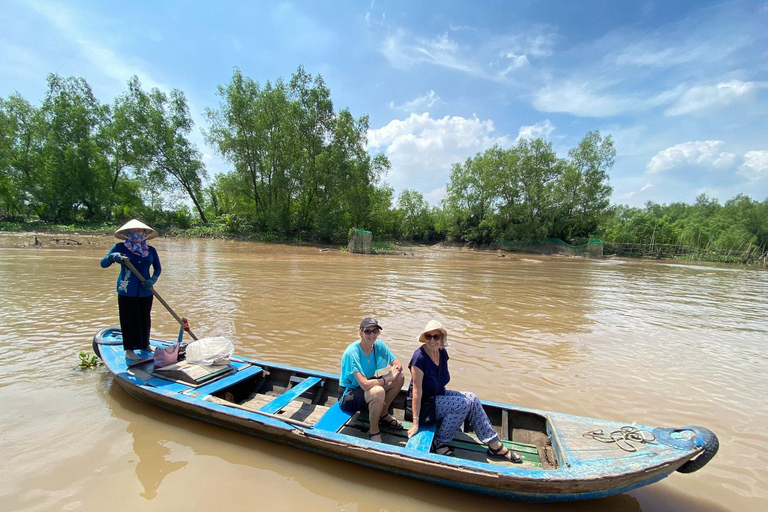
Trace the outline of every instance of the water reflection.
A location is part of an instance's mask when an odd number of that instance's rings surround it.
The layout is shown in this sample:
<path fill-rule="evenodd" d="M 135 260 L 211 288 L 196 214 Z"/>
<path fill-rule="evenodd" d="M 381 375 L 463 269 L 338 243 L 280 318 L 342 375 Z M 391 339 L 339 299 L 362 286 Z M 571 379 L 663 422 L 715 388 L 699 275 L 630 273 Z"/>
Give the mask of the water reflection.
<path fill-rule="evenodd" d="M 127 423 L 126 431 L 130 434 L 133 440 L 133 450 L 138 458 L 135 469 L 136 476 L 145 490 L 140 495 L 146 499 L 151 500 L 157 497 L 157 492 L 164 478 L 170 474 L 186 466 L 189 461 L 171 461 L 171 450 L 167 445 L 169 439 L 163 434 L 164 428 L 147 428 L 145 421 L 136 421 L 138 415 L 146 415 L 149 407 L 126 393 L 119 385 L 113 383 L 109 388 L 104 400 L 113 416 Z"/>

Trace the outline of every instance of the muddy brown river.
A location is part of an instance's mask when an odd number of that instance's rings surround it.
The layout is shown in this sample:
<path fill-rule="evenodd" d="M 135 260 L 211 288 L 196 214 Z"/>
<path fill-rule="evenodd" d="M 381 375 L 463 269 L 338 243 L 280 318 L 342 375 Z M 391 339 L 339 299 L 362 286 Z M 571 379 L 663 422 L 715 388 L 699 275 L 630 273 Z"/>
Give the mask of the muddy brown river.
<path fill-rule="evenodd" d="M 98 262 L 115 240 L 108 237 L 40 234 L 34 246 L 34 234 L 0 234 L 0 511 L 200 511 L 205 510 L 382 511 L 763 511 L 768 509 L 768 271 L 729 266 L 615 259 L 593 260 L 561 257 L 415 248 L 403 255 L 367 256 L 314 247 L 207 240 L 154 239 L 164 268 L 156 289 L 179 314 L 187 316 L 196 335 L 232 338 L 240 355 L 337 373 L 342 349 L 354 339 L 361 316 L 376 315 L 384 329 L 381 337 L 400 360 L 406 362 L 417 347 L 414 337 L 431 317 L 439 320 L 450 330 L 451 388 L 475 391 L 483 399 L 575 414 L 657 426 L 703 425 L 717 433 L 721 444 L 719 455 L 699 472 L 687 475 L 676 473 L 656 484 L 615 497 L 582 503 L 540 505 L 500 500 L 420 482 L 302 451 L 189 419 L 138 402 L 117 385 L 106 369 L 78 370 L 78 351 L 91 351 L 91 340 L 98 328 L 118 324 L 115 288 L 117 268 L 101 269 Z M 153 337 L 176 338 L 177 324 L 156 300 L 153 312 Z"/>

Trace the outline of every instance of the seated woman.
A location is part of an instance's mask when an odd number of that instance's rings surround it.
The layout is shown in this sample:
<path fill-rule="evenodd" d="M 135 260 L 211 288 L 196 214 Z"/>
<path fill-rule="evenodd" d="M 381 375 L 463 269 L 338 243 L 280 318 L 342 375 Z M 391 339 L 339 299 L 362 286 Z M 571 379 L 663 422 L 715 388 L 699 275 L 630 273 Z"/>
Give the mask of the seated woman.
<path fill-rule="evenodd" d="M 450 380 L 450 375 L 448 370 L 447 331 L 439 322 L 431 319 L 417 339 L 422 345 L 415 351 L 409 364 L 412 378 L 408 396 L 412 399 L 413 425 L 407 432 L 409 438 L 418 432 L 420 423 L 432 423 L 443 420 L 433 439 L 432 451 L 441 455 L 454 456 L 453 451 L 448 444 L 459 430 L 467 417 L 479 440 L 490 447 L 487 452 L 489 456 L 520 464 L 523 458 L 505 447 L 494 430 L 477 396 L 472 393 L 447 390 L 446 386 Z"/>
<path fill-rule="evenodd" d="M 359 328 L 360 339 L 351 343 L 344 352 L 341 361 L 340 390 L 339 400 L 341 409 L 351 413 L 361 410 L 368 410 L 370 419 L 369 438 L 377 442 L 382 442 L 379 423 L 401 430 L 403 425 L 389 413 L 389 407 L 403 385 L 402 366 L 382 341 L 377 338 L 382 329 L 375 318 L 367 317 L 361 321 Z M 376 378 L 376 373 L 388 365 L 392 367 L 391 373 Z"/>

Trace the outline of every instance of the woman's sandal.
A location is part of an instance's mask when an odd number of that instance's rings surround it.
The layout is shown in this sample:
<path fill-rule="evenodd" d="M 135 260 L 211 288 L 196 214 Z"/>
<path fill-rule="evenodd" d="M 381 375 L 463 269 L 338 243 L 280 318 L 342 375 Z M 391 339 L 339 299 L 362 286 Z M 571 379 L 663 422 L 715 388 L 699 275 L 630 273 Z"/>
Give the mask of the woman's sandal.
<path fill-rule="evenodd" d="M 432 451 L 437 454 L 440 455 L 452 457 L 455 456 L 454 450 L 446 443 L 441 443 L 433 446 Z"/>
<path fill-rule="evenodd" d="M 378 433 L 368 433 L 368 436 L 370 440 L 376 442 L 383 443 L 383 438 L 382 440 L 381 432 L 376 432 Z"/>
<path fill-rule="evenodd" d="M 509 462 L 516 463 L 522 463 L 523 461 L 522 457 L 514 452 L 508 449 L 502 444 L 499 448 L 495 450 L 489 446 L 487 453 L 489 457 L 495 458 L 499 458 Z"/>
<path fill-rule="evenodd" d="M 379 424 L 386 426 L 393 429 L 399 430 L 403 429 L 402 423 L 395 418 L 389 414 L 387 414 L 379 419 Z M 392 418 L 389 420 L 385 419 L 387 415 Z"/>

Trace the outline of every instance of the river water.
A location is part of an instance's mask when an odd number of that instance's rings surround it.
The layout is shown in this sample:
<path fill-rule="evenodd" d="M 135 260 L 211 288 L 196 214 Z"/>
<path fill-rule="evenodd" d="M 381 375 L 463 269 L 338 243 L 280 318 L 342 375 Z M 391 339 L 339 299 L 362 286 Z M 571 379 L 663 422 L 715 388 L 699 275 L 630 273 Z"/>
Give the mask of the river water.
<path fill-rule="evenodd" d="M 156 289 L 179 314 L 188 317 L 198 337 L 220 335 L 234 340 L 238 354 L 337 373 L 340 353 L 354 339 L 361 316 L 376 315 L 384 328 L 382 336 L 396 356 L 406 363 L 417 344 L 413 338 L 430 318 L 437 318 L 450 330 L 451 388 L 472 390 L 484 399 L 580 415 L 660 426 L 702 425 L 717 433 L 722 447 L 714 460 L 696 474 L 673 474 L 662 482 L 608 499 L 572 504 L 538 505 L 498 500 L 424 483 L 320 456 L 191 420 L 140 403 L 121 389 L 105 369 L 77 370 L 78 351 L 91 351 L 91 338 L 100 327 L 118 324 L 115 285 L 117 268 L 101 269 L 98 263 L 115 239 L 74 235 L 39 235 L 39 246 L 30 234 L 0 234 L 0 455 L 0 510 L 196 510 L 429 511 L 433 510 L 542 511 L 763 511 L 768 509 L 768 357 L 768 273 L 760 270 L 652 261 L 602 260 L 418 248 L 393 256 L 367 256 L 310 247 L 208 240 L 154 239 L 164 267 Z M 174 339 L 178 326 L 157 300 L 153 312 L 153 336 Z"/>

